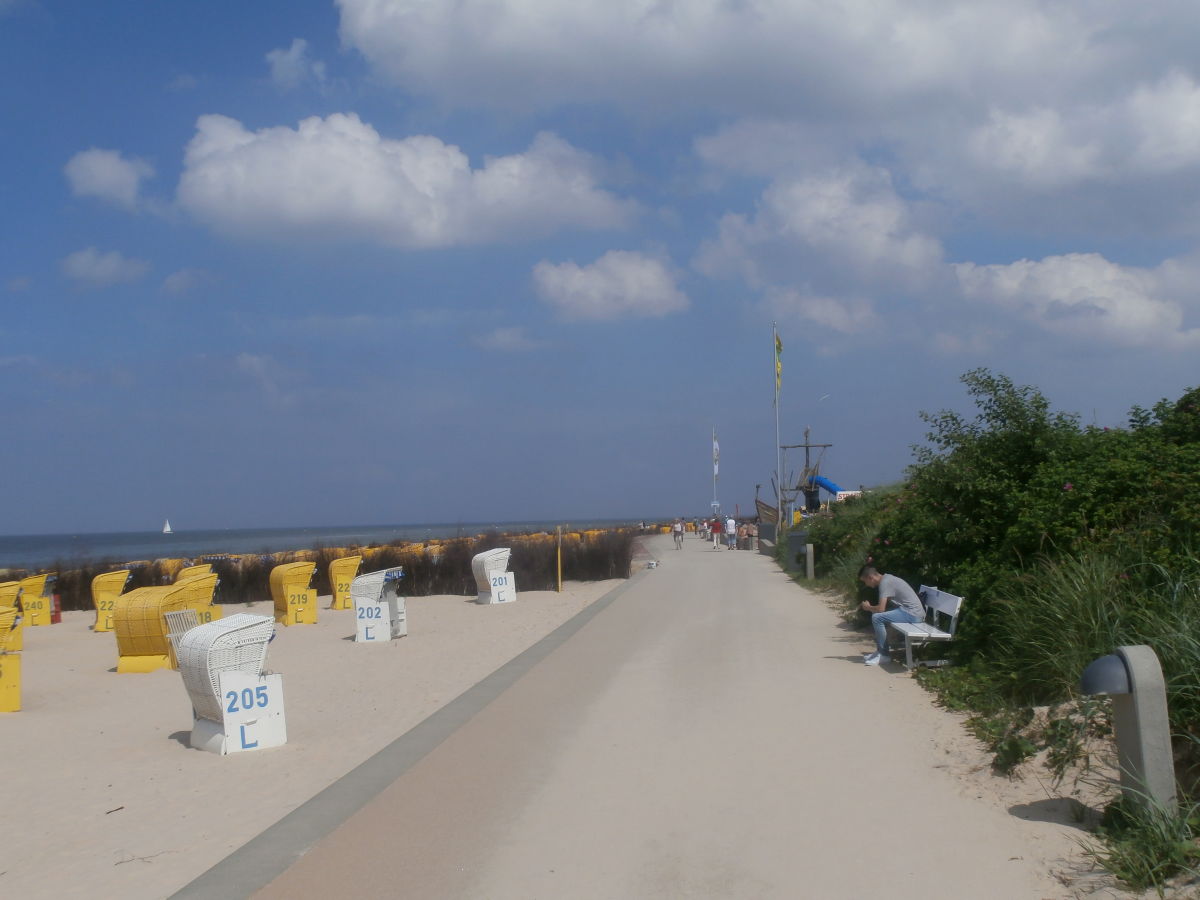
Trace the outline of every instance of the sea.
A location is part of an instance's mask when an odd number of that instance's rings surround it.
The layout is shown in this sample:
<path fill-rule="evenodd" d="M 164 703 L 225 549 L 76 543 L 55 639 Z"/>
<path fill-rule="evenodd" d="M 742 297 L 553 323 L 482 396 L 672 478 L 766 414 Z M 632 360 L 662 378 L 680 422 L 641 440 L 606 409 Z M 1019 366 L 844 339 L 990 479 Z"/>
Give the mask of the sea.
<path fill-rule="evenodd" d="M 395 541 L 422 541 L 497 532 L 501 533 L 552 532 L 558 524 L 573 529 L 614 528 L 637 523 L 642 520 L 604 520 L 564 522 L 537 521 L 515 522 L 305 527 L 199 530 L 176 530 L 168 534 L 157 532 L 127 532 L 0 536 L 0 569 L 17 568 L 33 570 L 53 566 L 72 568 L 85 563 L 110 562 L 119 563 L 167 558 L 192 559 L 207 555 L 268 553 L 311 548 L 318 545 L 333 547 L 356 545 L 384 544 Z"/>

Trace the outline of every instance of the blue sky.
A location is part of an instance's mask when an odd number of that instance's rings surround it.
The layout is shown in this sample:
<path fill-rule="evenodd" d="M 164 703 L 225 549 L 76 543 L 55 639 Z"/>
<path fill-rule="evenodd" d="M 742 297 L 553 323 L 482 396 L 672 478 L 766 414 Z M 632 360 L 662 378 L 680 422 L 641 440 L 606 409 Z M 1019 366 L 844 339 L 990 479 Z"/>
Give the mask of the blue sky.
<path fill-rule="evenodd" d="M 176 528 L 700 515 L 711 500 L 710 430 L 721 439 L 720 501 L 746 510 L 775 469 L 771 325 L 777 321 L 783 342 L 782 440 L 831 442 L 822 470 L 845 488 L 896 481 L 925 433 L 918 412 L 967 407 L 958 376 L 982 365 L 1034 386 L 1087 422 L 1120 426 L 1131 404 L 1149 405 L 1198 383 L 1200 240 L 1200 7 L 1188 2 L 1046 4 L 1035 0 L 656 0 L 372 0 L 172 3 L 0 0 L 0 222 L 0 373 L 8 438 L 0 449 L 6 480 L 0 534 L 148 529 L 169 515 Z"/>

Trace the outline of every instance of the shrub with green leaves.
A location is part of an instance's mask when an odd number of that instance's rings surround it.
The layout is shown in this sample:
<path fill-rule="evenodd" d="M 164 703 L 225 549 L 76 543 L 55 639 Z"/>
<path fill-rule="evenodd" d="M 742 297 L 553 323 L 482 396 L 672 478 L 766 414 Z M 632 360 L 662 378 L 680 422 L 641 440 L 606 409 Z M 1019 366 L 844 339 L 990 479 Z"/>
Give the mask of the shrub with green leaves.
<path fill-rule="evenodd" d="M 972 418 L 952 411 L 921 415 L 930 426 L 929 445 L 917 448 L 906 481 L 855 504 L 834 504 L 830 518 L 810 527 L 810 539 L 817 543 L 819 571 L 835 574 L 849 601 L 858 592 L 850 574 L 866 561 L 916 584 L 930 584 L 966 597 L 953 656 L 960 666 L 921 675 L 946 706 L 974 711 L 970 726 L 992 749 L 998 769 L 1008 771 L 1042 748 L 1057 778 L 1082 756 L 1084 734 L 1095 735 L 1098 721 L 1087 701 L 1077 698 L 1079 676 L 1088 663 L 1122 645 L 1147 644 L 1157 652 L 1165 676 L 1184 811 L 1135 819 L 1125 830 L 1109 830 L 1107 848 L 1098 858 L 1120 877 L 1137 886 L 1161 885 L 1172 872 L 1196 871 L 1197 812 L 1186 804 L 1200 798 L 1200 473 L 1200 389 L 1189 389 L 1179 399 L 1132 410 L 1127 428 L 1080 427 L 1077 416 L 1053 411 L 1042 393 L 980 368 L 962 376 L 977 413 Z M 1077 712 L 1053 715 L 1042 725 L 1027 716 L 1031 706 L 1062 703 Z"/>

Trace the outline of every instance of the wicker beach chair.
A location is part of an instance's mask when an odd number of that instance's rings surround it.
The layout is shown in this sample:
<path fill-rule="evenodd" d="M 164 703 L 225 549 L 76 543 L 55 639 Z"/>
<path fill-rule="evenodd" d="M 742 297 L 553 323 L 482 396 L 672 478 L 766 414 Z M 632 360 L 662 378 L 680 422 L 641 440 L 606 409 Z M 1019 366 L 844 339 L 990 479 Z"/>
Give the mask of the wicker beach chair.
<path fill-rule="evenodd" d="M 236 614 L 190 629 L 180 637 L 178 646 L 179 668 L 197 717 L 219 723 L 223 720 L 219 677 L 222 672 L 240 671 L 256 676 L 261 675 L 267 655 L 267 646 L 274 632 L 274 622 L 271 617 Z"/>
<path fill-rule="evenodd" d="M 164 613 L 163 617 L 167 626 L 167 637 L 171 650 L 173 668 L 178 668 L 178 649 L 179 641 L 186 632 L 192 628 L 198 627 L 201 623 L 196 611 L 192 609 L 184 609 Z"/>
<path fill-rule="evenodd" d="M 0 606 L 0 653 L 5 653 L 10 652 L 9 642 L 11 637 L 16 631 L 16 626 L 18 614 L 18 610 L 14 607 L 6 606 Z"/>
<path fill-rule="evenodd" d="M 393 639 L 407 635 L 407 624 L 405 598 L 399 595 L 400 582 L 403 577 L 403 567 L 396 567 L 364 574 L 354 578 L 350 586 L 350 594 L 356 614 L 356 622 L 360 623 L 357 633 L 359 640 L 364 640 L 360 621 L 365 616 L 371 621 L 389 628 L 389 637 Z M 381 620 L 386 616 L 386 623 Z M 369 640 L 380 640 L 376 637 Z"/>

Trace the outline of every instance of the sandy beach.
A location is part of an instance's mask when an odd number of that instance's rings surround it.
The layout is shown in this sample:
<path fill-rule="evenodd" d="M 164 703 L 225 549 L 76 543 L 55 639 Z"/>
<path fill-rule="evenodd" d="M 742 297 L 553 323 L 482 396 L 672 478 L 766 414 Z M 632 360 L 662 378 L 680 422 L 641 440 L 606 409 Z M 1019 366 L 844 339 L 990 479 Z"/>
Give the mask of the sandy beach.
<path fill-rule="evenodd" d="M 854 752 L 818 753 L 834 770 L 793 807 L 778 812 L 777 828 L 737 851 L 747 858 L 762 857 L 760 875 L 792 877 L 769 848 L 803 825 L 790 821 L 791 811 L 819 804 L 839 810 L 844 792 L 861 793 L 864 762 L 883 752 L 872 723 L 887 718 L 891 762 L 911 774 L 921 800 L 913 810 L 932 823 L 953 821 L 980 840 L 990 865 L 1020 868 L 1036 897 L 1125 896 L 1094 876 L 1079 876 L 1086 867 L 1077 841 L 1087 836 L 1065 788 L 1052 788 L 1033 766 L 1021 780 L 992 776 L 985 753 L 902 669 L 889 673 L 853 664 L 869 636 L 846 628 L 824 599 L 790 582 L 759 554 L 708 550 L 689 537 L 687 552 L 673 557 L 668 536 L 643 542 L 663 562 L 623 598 L 478 716 L 355 819 L 383 815 L 385 830 L 406 829 L 415 841 L 446 828 L 438 853 L 464 854 L 463 839 L 496 820 L 529 815 L 530 795 L 507 797 L 486 813 L 487 792 L 462 774 L 497 762 L 510 738 L 525 747 L 524 778 L 498 772 L 491 785 L 541 782 L 537 796 L 553 790 L 561 768 L 567 816 L 583 786 L 571 772 L 608 766 L 614 729 L 629 729 L 630 774 L 643 771 L 642 740 L 653 742 L 664 711 L 632 712 L 648 695 L 634 682 L 629 700 L 604 699 L 624 681 L 647 670 L 639 655 L 659 652 L 652 635 L 664 635 L 663 678 L 679 689 L 681 610 L 696 618 L 685 627 L 704 647 L 683 693 L 712 699 L 743 677 L 765 678 L 752 706 L 735 697 L 726 719 L 713 710 L 712 730 L 678 759 L 697 767 L 712 764 L 695 747 L 729 762 L 741 732 L 768 726 L 776 741 L 795 743 L 778 761 L 789 769 L 817 726 Z M 221 757 L 188 748 L 192 712 L 178 672 L 117 675 L 114 635 L 91 633 L 92 613 L 66 613 L 61 625 L 26 630 L 23 712 L 0 716 L 0 737 L 11 765 L 4 801 L 10 827 L 0 853 L 0 894 L 16 897 L 162 898 L 181 888 L 624 581 L 567 585 L 563 593 L 522 592 L 517 603 L 481 607 L 461 595 L 409 598 L 409 636 L 386 645 L 355 644 L 351 611 L 330 611 L 322 597 L 319 624 L 278 629 L 267 667 L 284 675 L 289 741 L 283 748 Z M 492 851 L 497 896 L 552 896 L 545 892 L 523 893 L 540 860 L 512 857 L 510 851 Z M 720 601 L 741 584 L 765 585 L 762 633 L 725 645 L 746 624 L 736 605 Z M 768 772 L 751 766 L 719 783 L 731 792 L 724 817 L 740 802 L 739 778 L 762 798 L 773 794 Z M 460 862 L 427 856 L 434 896 L 478 896 L 482 884 L 451 886 L 443 880 Z M 537 752 L 526 745 L 555 704 L 520 699 L 541 682 L 565 705 Z M 278 882 L 309 879 L 305 891 L 277 887 L 274 896 L 327 896 L 312 879 L 322 857 L 314 851 Z M 966 856 L 941 864 L 948 878 L 977 883 L 981 863 Z M 610 724 L 578 722 L 580 744 L 567 745 L 563 723 L 610 706 Z M 809 721 L 790 715 L 790 684 L 823 683 L 819 693 L 804 688 Z M 530 821 L 541 848 L 553 847 L 562 828 Z M 838 896 L 838 880 L 863 874 L 833 862 L 825 896 Z M 605 839 L 620 848 L 628 823 L 618 814 Z M 781 661 L 784 681 L 766 674 L 764 650 Z M 696 821 L 704 833 L 721 833 L 728 820 Z M 868 849 L 848 845 L 837 852 L 860 862 Z M 268 603 L 227 609 L 271 614 Z M 671 889 L 643 894 L 641 884 L 630 896 L 672 896 Z M 480 747 L 497 747 L 497 760 L 485 760 Z M 397 856 L 405 880 L 418 874 Z M 685 770 L 673 764 L 686 797 Z M 364 884 L 356 896 L 377 896 Z M 339 833 L 353 835 L 354 818 Z M 398 804 L 419 804 L 409 815 Z"/>
<path fill-rule="evenodd" d="M 113 633 L 92 633 L 93 612 L 67 612 L 59 625 L 26 629 L 22 668 L 22 712 L 0 715 L 0 743 L 10 766 L 0 804 L 8 824 L 0 850 L 0 895 L 11 897 L 88 897 L 161 898 L 171 893 L 622 582 L 566 583 L 563 592 L 521 592 L 516 603 L 486 606 L 459 595 L 408 598 L 409 637 L 381 645 L 354 643 L 353 610 L 330 610 L 324 596 L 316 626 L 279 627 L 268 656 L 268 669 L 284 674 L 288 743 L 280 749 L 222 757 L 188 748 L 192 711 L 179 673 L 167 669 L 147 674 L 115 674 L 116 644 Z M 224 611 L 271 615 L 270 603 L 228 605 Z"/>

